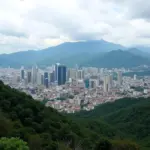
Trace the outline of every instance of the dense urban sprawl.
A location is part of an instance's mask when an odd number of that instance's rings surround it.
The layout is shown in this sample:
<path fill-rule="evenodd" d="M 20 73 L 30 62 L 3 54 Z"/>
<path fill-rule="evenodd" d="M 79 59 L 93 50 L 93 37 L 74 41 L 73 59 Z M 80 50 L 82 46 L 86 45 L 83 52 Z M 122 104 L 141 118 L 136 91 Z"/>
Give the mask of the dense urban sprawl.
<path fill-rule="evenodd" d="M 0 68 L 0 79 L 6 84 L 12 87 L 20 90 L 32 96 L 36 100 L 40 101 L 46 105 L 54 108 L 61 112 L 73 113 L 77 111 L 84 110 L 88 111 L 92 109 L 96 106 L 100 104 L 108 102 L 112 102 L 118 99 L 125 97 L 146 97 L 150 96 L 150 77 L 148 76 L 139 77 L 135 74 L 133 77 L 123 76 L 123 74 L 127 72 L 131 72 L 132 70 L 122 68 L 120 69 L 94 68 L 96 67 L 78 67 L 77 65 L 73 68 L 68 68 L 64 65 L 58 63 L 54 65 L 43 69 L 38 68 L 36 65 L 29 69 L 21 67 L 21 69 L 7 68 Z"/>

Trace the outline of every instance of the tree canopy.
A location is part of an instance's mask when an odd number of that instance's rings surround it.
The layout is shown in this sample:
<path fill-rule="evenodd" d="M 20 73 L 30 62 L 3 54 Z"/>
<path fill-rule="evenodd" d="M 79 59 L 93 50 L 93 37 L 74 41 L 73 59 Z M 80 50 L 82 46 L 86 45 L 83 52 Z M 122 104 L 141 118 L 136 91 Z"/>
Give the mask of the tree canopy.
<path fill-rule="evenodd" d="M 123 133 L 115 128 L 115 127 L 100 119 L 93 119 L 89 118 L 89 120 L 78 117 L 78 120 L 73 117 L 63 114 L 58 113 L 57 111 L 50 107 L 46 107 L 41 103 L 32 99 L 32 97 L 9 87 L 0 82 L 0 138 L 6 137 L 5 141 L 9 142 L 15 140 L 11 143 L 24 143 L 23 141 L 27 142 L 30 150 L 73 150 L 77 149 L 86 150 L 97 150 L 97 146 L 98 147 L 105 145 L 103 149 L 108 150 L 106 145 L 110 145 L 110 150 L 114 150 L 114 142 L 116 147 L 120 147 L 119 143 L 124 142 L 129 147 L 133 147 L 138 150 L 138 146 L 134 142 L 130 143 L 126 142 L 126 138 Z M 11 138 L 9 137 L 17 137 L 17 139 Z M 18 140 L 18 138 L 24 141 Z M 108 140 L 102 140 L 106 138 Z"/>
<path fill-rule="evenodd" d="M 14 137 L 10 138 L 6 138 L 4 137 L 0 139 L 0 150 L 29 150 L 29 146 L 28 148 L 27 143 L 22 140 L 17 138 L 12 138 Z"/>

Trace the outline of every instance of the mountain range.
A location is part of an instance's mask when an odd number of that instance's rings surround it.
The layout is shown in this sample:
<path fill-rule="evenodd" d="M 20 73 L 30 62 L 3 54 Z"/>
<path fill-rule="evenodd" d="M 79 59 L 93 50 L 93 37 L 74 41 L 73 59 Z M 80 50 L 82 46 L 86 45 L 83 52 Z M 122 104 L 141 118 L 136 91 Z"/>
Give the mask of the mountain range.
<path fill-rule="evenodd" d="M 32 65 L 36 64 L 40 66 L 45 66 L 43 67 L 59 62 L 67 65 L 68 66 L 74 66 L 77 64 L 85 66 L 107 67 L 109 68 L 114 67 L 133 67 L 146 64 L 150 64 L 150 54 L 141 51 L 137 49 L 131 48 L 133 49 L 127 49 L 126 47 L 116 44 L 112 43 L 102 40 L 92 41 L 72 42 L 69 42 L 58 45 L 59 46 L 50 47 L 46 49 L 36 51 L 34 50 L 19 52 L 8 54 L 1 54 L 0 57 L 0 66 L 3 67 L 9 67 L 7 66 L 16 67 L 21 67 L 22 65 L 27 67 L 31 67 Z"/>

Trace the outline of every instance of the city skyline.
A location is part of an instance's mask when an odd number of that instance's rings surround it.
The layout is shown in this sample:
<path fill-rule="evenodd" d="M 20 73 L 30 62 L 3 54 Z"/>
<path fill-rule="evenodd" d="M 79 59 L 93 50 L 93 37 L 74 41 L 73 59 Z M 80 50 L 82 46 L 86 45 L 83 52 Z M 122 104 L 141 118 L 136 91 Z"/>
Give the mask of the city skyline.
<path fill-rule="evenodd" d="M 35 100 L 39 101 L 44 102 L 47 107 L 52 107 L 60 111 L 64 111 L 68 113 L 74 113 L 78 111 L 84 110 L 88 111 L 95 108 L 95 106 L 108 102 L 113 102 L 121 98 L 126 97 L 146 97 L 150 96 L 150 75 L 144 76 L 140 76 L 135 73 L 131 76 L 127 76 L 124 74 L 129 74 L 133 72 L 138 70 L 138 67 L 133 69 L 117 68 L 107 69 L 109 68 L 86 67 L 82 67 L 77 65 L 73 68 L 68 67 L 60 63 L 56 63 L 56 64 L 49 66 L 45 69 L 41 68 L 34 64 L 30 69 L 22 66 L 20 69 L 10 68 L 11 67 L 5 68 L 0 68 L 0 79 L 6 84 L 13 88 L 15 88 L 26 93 L 27 94 L 32 96 Z M 148 68 L 143 67 L 143 72 Z"/>

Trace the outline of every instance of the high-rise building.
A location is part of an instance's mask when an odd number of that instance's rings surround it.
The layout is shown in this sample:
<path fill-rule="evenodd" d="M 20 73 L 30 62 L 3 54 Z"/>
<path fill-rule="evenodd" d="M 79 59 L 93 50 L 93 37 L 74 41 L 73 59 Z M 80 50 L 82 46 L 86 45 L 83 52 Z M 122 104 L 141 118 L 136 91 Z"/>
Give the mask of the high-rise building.
<path fill-rule="evenodd" d="M 96 88 L 97 86 L 97 80 L 95 79 L 90 79 L 89 82 L 89 87 L 92 88 Z"/>
<path fill-rule="evenodd" d="M 48 72 L 44 72 L 44 84 L 47 89 L 49 86 L 49 76 Z"/>
<path fill-rule="evenodd" d="M 23 65 L 21 68 L 21 80 L 25 79 L 25 71 Z"/>
<path fill-rule="evenodd" d="M 104 92 L 108 92 L 108 77 L 106 76 L 104 76 L 104 85 L 103 83 L 104 88 Z"/>
<path fill-rule="evenodd" d="M 82 70 L 78 70 L 77 74 L 78 72 L 77 76 L 78 74 L 78 79 L 82 80 L 83 78 L 84 80 L 84 71 Z"/>
<path fill-rule="evenodd" d="M 58 81 L 58 67 L 60 64 L 61 63 L 56 63 L 55 66 L 55 81 Z"/>
<path fill-rule="evenodd" d="M 66 73 L 67 69 L 66 66 L 62 65 L 59 65 L 58 68 L 58 85 L 64 85 L 66 82 Z"/>
<path fill-rule="evenodd" d="M 86 79 L 84 80 L 85 88 L 89 88 L 89 79 Z"/>
<path fill-rule="evenodd" d="M 108 75 L 107 78 L 108 90 L 110 90 L 112 88 L 113 84 L 113 79 L 112 75 Z"/>
<path fill-rule="evenodd" d="M 31 83 L 32 79 L 32 75 L 31 71 L 27 71 L 27 83 Z"/>
<path fill-rule="evenodd" d="M 41 74 L 41 84 L 44 85 L 44 76 L 45 75 Z"/>
<path fill-rule="evenodd" d="M 69 68 L 71 69 L 68 69 L 67 73 L 68 71 L 68 78 L 75 79 L 77 79 L 77 70 L 75 69 Z"/>
<path fill-rule="evenodd" d="M 38 72 L 37 75 L 37 85 L 42 85 L 43 83 L 42 78 L 42 74 L 43 76 L 42 72 Z"/>
<path fill-rule="evenodd" d="M 121 87 L 122 83 L 122 72 L 119 71 L 118 74 L 118 85 L 120 85 Z"/>
<path fill-rule="evenodd" d="M 56 82 L 55 81 L 55 72 L 54 71 L 50 73 L 50 83 Z"/>
<path fill-rule="evenodd" d="M 112 75 L 108 75 L 104 76 L 104 92 L 107 92 L 112 88 L 113 84 L 113 80 Z"/>
<path fill-rule="evenodd" d="M 134 75 L 134 80 L 138 79 L 137 78 L 137 75 L 135 73 Z"/>
<path fill-rule="evenodd" d="M 38 67 L 37 66 L 33 66 L 32 69 L 32 83 L 35 84 L 37 83 L 37 79 Z"/>

